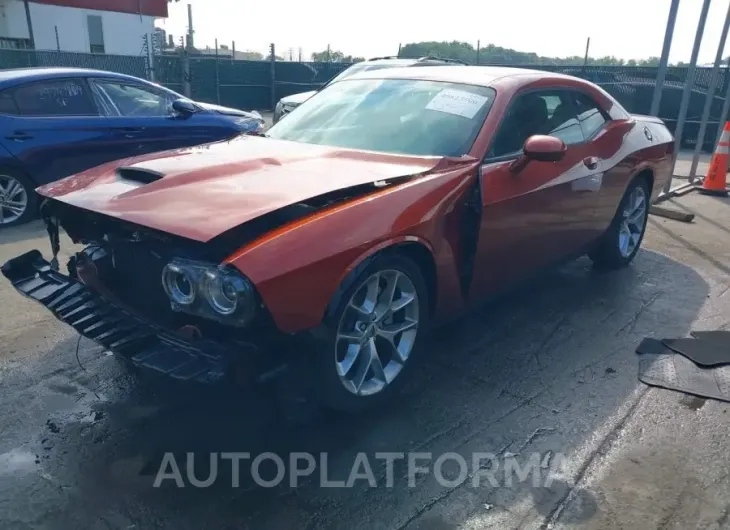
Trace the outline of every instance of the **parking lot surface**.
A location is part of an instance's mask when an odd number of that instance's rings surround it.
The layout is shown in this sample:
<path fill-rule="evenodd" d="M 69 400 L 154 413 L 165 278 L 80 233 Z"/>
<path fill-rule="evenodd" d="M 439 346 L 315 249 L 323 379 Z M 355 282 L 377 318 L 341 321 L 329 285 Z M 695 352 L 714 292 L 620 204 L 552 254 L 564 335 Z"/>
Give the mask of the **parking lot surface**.
<path fill-rule="evenodd" d="M 636 347 L 643 337 L 682 337 L 693 329 L 718 329 L 730 326 L 730 203 L 726 200 L 691 194 L 668 205 L 697 214 L 692 224 L 651 217 L 643 249 L 630 268 L 614 273 L 596 273 L 585 257 L 434 333 L 421 366 L 403 393 L 386 407 L 353 419 L 321 412 L 301 426 L 287 421 L 268 399 L 243 395 L 215 395 L 157 387 L 130 374 L 118 361 L 55 320 L 45 309 L 17 295 L 6 281 L 0 282 L 0 529 L 147 529 L 370 529 L 415 530 L 544 528 L 711 529 L 730 528 L 729 405 L 641 385 L 637 378 Z M 293 452 L 326 453 L 330 480 L 346 479 L 359 452 L 372 457 L 379 452 L 457 453 L 470 463 L 474 453 L 490 453 L 500 460 L 539 454 L 548 468 L 559 456 L 562 462 L 549 486 L 524 481 L 473 484 L 470 479 L 455 487 L 446 487 L 431 473 L 418 475 L 410 486 L 403 465 L 395 464 L 393 484 L 385 485 L 385 468 L 375 467 L 376 487 L 361 479 L 348 488 L 322 487 L 318 472 L 302 480 L 296 489 L 285 483 L 264 489 L 242 474 L 238 488 L 222 468 L 211 487 L 177 486 L 171 479 L 153 487 L 165 453 L 193 454 L 201 478 L 210 453 L 233 452 L 289 454 Z M 39 222 L 0 232 L 0 263 L 34 247 L 49 252 L 44 230 Z M 443 473 L 452 479 L 459 471 L 444 464 Z M 73 248 L 63 240 L 64 253 Z"/>

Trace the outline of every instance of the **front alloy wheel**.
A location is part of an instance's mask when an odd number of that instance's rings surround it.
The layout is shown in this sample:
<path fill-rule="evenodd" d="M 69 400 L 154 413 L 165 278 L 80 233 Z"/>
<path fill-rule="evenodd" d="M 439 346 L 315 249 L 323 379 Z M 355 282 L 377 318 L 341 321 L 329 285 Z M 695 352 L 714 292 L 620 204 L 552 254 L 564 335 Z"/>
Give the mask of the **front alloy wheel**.
<path fill-rule="evenodd" d="M 0 174 L 0 225 L 4 225 L 17 224 L 18 220 L 22 218 L 28 209 L 29 197 L 29 193 L 20 181 L 11 175 L 4 174 Z"/>
<path fill-rule="evenodd" d="M 389 269 L 376 272 L 367 278 L 353 294 L 344 309 L 337 330 L 335 345 L 335 368 L 342 384 L 349 392 L 358 396 L 367 396 L 380 393 L 397 378 L 408 361 L 416 340 L 419 324 L 419 298 L 415 285 L 407 275 L 401 271 Z"/>

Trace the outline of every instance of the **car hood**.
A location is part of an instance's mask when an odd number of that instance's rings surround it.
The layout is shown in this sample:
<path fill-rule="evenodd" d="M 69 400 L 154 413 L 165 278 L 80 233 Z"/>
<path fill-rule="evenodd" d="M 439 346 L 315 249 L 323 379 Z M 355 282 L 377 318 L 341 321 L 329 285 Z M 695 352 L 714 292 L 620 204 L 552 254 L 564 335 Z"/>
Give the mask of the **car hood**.
<path fill-rule="evenodd" d="M 263 122 L 262 116 L 256 111 L 245 111 L 237 109 L 225 107 L 209 103 L 195 102 L 195 104 L 206 110 L 229 116 L 254 118 Z"/>
<path fill-rule="evenodd" d="M 316 94 L 316 91 L 305 92 L 291 95 L 285 97 L 281 99 L 282 104 L 293 105 L 299 105 L 301 104 Z"/>
<path fill-rule="evenodd" d="M 335 191 L 400 177 L 422 174 L 437 166 L 441 158 L 392 155 L 305 144 L 252 136 L 240 136 L 229 141 L 147 155 L 113 162 L 44 186 L 37 190 L 39 194 L 74 206 L 165 232 L 204 242 L 234 227 L 275 210 Z"/>

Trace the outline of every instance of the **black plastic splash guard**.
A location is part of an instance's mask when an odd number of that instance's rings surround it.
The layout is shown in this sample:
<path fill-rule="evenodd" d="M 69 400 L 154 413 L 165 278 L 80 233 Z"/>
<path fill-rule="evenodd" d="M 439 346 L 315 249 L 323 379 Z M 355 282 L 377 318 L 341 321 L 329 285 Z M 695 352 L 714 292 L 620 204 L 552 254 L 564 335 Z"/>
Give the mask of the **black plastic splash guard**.
<path fill-rule="evenodd" d="M 138 366 L 152 370 L 178 380 L 211 383 L 221 382 L 226 379 L 234 358 L 233 352 L 219 343 L 208 340 L 201 340 L 190 343 L 114 305 L 84 284 L 52 269 L 49 262 L 44 259 L 37 249 L 10 260 L 2 266 L 1 272 L 21 294 L 38 302 L 46 307 L 61 321 L 71 326 L 79 333 Z"/>

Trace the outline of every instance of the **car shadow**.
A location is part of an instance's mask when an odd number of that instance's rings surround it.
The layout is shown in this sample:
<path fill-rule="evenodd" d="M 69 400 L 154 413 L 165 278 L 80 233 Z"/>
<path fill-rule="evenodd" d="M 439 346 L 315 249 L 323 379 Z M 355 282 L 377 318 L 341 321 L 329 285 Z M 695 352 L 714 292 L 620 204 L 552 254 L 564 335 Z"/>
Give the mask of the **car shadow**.
<path fill-rule="evenodd" d="M 48 417 L 56 429 L 45 428 L 40 437 L 54 442 L 41 463 L 77 490 L 70 503 L 105 511 L 123 501 L 139 507 L 149 517 L 177 528 L 225 527 L 278 528 L 455 528 L 511 510 L 526 510 L 526 516 L 548 520 L 569 493 L 580 500 L 581 509 L 571 511 L 572 523 L 592 518 L 601 505 L 587 492 L 572 490 L 570 473 L 558 476 L 549 487 L 526 480 L 506 484 L 506 469 L 497 475 L 498 485 L 472 485 L 471 478 L 457 487 L 444 487 L 430 472 L 409 483 L 405 460 L 395 462 L 394 485 L 384 485 L 386 471 L 376 452 L 458 454 L 470 463 L 475 452 L 488 452 L 500 460 L 530 455 L 583 455 L 584 448 L 600 442 L 608 423 L 637 393 L 635 348 L 644 336 L 685 336 L 708 295 L 707 283 L 692 269 L 661 254 L 643 250 L 630 268 L 610 273 L 595 272 L 586 258 L 572 263 L 432 333 L 422 360 L 403 391 L 383 407 L 355 417 L 320 412 L 303 424 L 287 421 L 280 408 L 265 395 L 160 389 L 125 372 L 116 361 L 83 341 L 78 367 L 72 357 L 76 341 L 66 341 L 48 354 L 66 356 L 65 368 L 39 384 L 67 385 L 70 395 L 85 393 L 69 412 L 47 407 Z M 263 487 L 244 462 L 236 488 L 230 461 L 210 460 L 210 453 L 278 454 L 289 470 L 291 454 L 308 453 L 317 457 L 317 472 L 298 478 L 297 487 L 291 487 L 290 474 L 274 487 Z M 322 487 L 321 456 L 327 454 L 327 480 L 347 480 L 359 453 L 364 453 L 372 465 L 377 488 L 362 479 L 345 488 Z M 153 485 L 165 458 L 173 458 L 185 481 L 184 489 L 168 478 L 157 489 Z M 189 474 L 203 481 L 213 470 L 216 478 L 209 487 L 190 487 Z M 260 467 L 260 477 L 271 481 L 278 471 L 271 461 Z M 446 467 L 443 474 L 453 478 L 460 470 Z M 446 510 L 450 502 L 460 509 Z"/>

